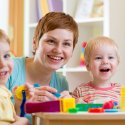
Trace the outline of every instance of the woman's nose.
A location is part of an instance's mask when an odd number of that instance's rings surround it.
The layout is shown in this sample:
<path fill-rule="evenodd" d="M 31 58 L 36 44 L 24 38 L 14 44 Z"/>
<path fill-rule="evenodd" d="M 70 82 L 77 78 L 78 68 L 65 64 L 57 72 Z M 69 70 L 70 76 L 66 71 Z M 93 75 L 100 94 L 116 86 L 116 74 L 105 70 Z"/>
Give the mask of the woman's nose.
<path fill-rule="evenodd" d="M 53 52 L 57 53 L 61 53 L 62 51 L 62 46 L 60 45 L 58 45 L 54 47 Z"/>

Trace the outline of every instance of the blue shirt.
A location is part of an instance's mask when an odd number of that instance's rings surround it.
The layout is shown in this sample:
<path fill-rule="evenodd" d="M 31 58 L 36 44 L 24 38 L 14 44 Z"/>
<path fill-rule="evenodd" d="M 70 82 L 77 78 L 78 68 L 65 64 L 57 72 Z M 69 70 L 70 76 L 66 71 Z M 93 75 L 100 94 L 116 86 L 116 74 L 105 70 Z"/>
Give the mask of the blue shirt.
<path fill-rule="evenodd" d="M 12 73 L 6 85 L 7 88 L 12 91 L 13 87 L 17 85 L 20 86 L 18 85 L 22 85 L 26 83 L 26 69 L 25 64 L 26 58 L 24 57 L 20 57 L 16 58 L 13 58 L 14 62 L 14 68 Z M 59 91 L 57 92 L 63 92 L 61 91 L 67 90 L 69 89 L 68 84 L 68 83 L 65 77 L 58 73 L 54 72 L 53 72 L 50 83 L 49 84 L 50 86 L 55 88 Z"/>

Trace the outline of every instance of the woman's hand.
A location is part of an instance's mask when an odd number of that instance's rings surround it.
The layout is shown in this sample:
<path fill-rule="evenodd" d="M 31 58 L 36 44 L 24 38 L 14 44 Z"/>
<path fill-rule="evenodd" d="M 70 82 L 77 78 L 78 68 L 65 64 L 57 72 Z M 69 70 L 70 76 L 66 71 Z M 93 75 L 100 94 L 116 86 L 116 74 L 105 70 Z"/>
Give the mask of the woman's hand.
<path fill-rule="evenodd" d="M 49 86 L 42 86 L 40 87 L 36 87 L 34 92 L 34 96 L 28 101 L 38 101 L 42 102 L 54 100 L 55 100 L 59 99 L 51 93 L 54 93 L 58 91 L 56 89 Z"/>
<path fill-rule="evenodd" d="M 32 99 L 35 93 L 35 89 L 34 86 L 29 83 L 27 83 L 23 86 L 25 86 L 26 95 L 27 93 L 29 100 L 31 97 Z"/>

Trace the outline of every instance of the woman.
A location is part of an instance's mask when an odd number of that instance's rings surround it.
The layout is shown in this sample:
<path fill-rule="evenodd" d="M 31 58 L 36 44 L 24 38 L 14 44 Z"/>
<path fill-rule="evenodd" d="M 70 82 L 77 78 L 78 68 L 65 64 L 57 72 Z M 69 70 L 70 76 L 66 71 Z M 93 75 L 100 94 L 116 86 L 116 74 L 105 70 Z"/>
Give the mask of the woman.
<path fill-rule="evenodd" d="M 8 89 L 12 90 L 14 86 L 19 85 L 21 85 L 27 83 L 27 82 L 32 85 L 35 83 L 39 83 L 42 89 L 38 89 L 35 93 L 35 100 L 40 101 L 45 101 L 58 99 L 51 93 L 59 91 L 57 92 L 61 93 L 61 97 L 65 97 L 69 95 L 69 93 L 65 90 L 68 90 L 68 84 L 64 76 L 60 75 L 54 71 L 64 66 L 68 61 L 71 58 L 73 51 L 78 39 L 78 28 L 77 24 L 71 16 L 62 12 L 50 12 L 40 19 L 35 31 L 35 33 L 33 39 L 32 48 L 33 46 L 33 55 L 35 55 L 31 58 L 22 57 L 18 58 L 14 58 L 14 69 L 12 74 L 8 81 L 7 86 Z"/>

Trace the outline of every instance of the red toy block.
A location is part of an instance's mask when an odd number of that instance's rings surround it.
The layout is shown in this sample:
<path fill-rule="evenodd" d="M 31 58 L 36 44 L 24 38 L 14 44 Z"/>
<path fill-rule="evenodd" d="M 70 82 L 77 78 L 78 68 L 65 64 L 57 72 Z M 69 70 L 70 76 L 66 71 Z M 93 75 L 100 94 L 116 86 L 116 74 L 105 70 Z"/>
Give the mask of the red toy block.
<path fill-rule="evenodd" d="M 60 112 L 60 101 L 58 100 L 54 101 L 42 102 L 26 102 L 25 107 L 25 109 L 26 113 L 30 113 L 41 112 Z"/>
<path fill-rule="evenodd" d="M 104 112 L 104 109 L 102 108 L 90 108 L 89 107 L 88 112 L 95 113 L 99 113 Z"/>

